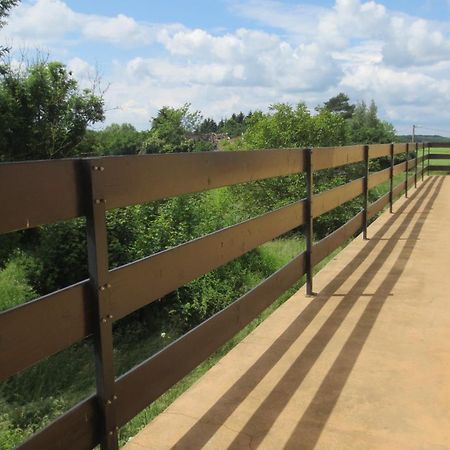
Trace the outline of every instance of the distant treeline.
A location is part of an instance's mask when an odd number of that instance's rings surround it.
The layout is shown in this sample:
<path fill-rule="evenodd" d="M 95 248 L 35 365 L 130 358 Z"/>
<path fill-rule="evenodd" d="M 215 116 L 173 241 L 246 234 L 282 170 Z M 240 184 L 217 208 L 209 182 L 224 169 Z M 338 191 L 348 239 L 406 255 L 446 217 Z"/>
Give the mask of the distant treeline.
<path fill-rule="evenodd" d="M 415 137 L 415 141 L 418 142 L 428 143 L 437 142 L 450 142 L 450 138 L 439 135 L 424 135 L 420 134 L 422 135 L 416 135 Z M 396 138 L 398 142 L 411 142 L 412 138 L 412 135 L 397 135 Z"/>

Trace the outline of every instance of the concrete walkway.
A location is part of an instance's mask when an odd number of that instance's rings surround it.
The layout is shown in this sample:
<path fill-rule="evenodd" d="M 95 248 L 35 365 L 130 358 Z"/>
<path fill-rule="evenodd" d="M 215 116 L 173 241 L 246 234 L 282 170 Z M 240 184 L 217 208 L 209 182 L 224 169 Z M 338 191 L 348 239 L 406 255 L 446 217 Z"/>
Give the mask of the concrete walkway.
<path fill-rule="evenodd" d="M 126 445 L 125 450 L 160 449 L 176 448 L 181 449 L 405 449 L 450 449 L 450 177 L 428 177 L 417 190 L 411 190 L 409 200 L 398 200 L 393 214 L 385 213 L 369 227 L 369 242 L 358 237 L 314 278 L 314 289 L 319 294 L 314 298 L 306 298 L 302 289 L 277 310 L 194 385 Z"/>

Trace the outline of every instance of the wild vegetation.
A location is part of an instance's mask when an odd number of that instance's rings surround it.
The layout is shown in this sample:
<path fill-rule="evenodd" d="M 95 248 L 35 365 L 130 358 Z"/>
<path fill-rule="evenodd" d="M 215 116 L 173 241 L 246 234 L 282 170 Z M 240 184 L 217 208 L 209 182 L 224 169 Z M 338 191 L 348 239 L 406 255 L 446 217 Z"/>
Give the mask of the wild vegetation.
<path fill-rule="evenodd" d="M 138 131 L 130 124 L 112 124 L 97 132 L 88 127 L 105 119 L 103 99 L 94 89 L 80 89 L 76 80 L 62 63 L 40 61 L 18 68 L 4 63 L 0 72 L 0 162 L 80 156 L 210 151 L 219 148 L 229 151 L 269 148 L 341 145 L 355 143 L 392 142 L 395 138 L 393 126 L 379 119 L 375 102 L 352 104 L 343 92 L 311 111 L 304 103 L 272 105 L 267 111 L 237 112 L 217 122 L 211 118 L 204 118 L 187 104 L 180 108 L 164 106 L 151 121 L 148 130 Z M 112 268 L 174 246 L 304 197 L 305 187 L 303 175 L 260 181 L 108 212 L 109 263 Z M 116 373 L 120 374 L 166 345 L 177 337 L 224 307 L 303 250 L 302 230 L 298 229 L 245 255 L 194 281 L 138 312 L 118 322 L 114 328 Z M 87 277 L 85 219 L 78 219 L 0 236 L 0 310 L 5 310 L 69 285 Z M 48 359 L 0 384 L 0 449 L 10 448 L 95 390 L 92 342 L 88 339 Z M 361 207 L 359 198 L 323 216 L 315 224 L 316 237 L 320 238 L 341 225 Z M 316 175 L 316 190 L 324 190 L 361 176 L 363 167 L 357 164 L 346 168 L 322 171 Z M 168 393 L 145 417 L 156 412 L 184 387 L 178 387 Z M 0 20 L 16 2 L 1 0 Z M 372 170 L 379 170 L 388 164 L 381 158 L 372 162 Z M 197 376 L 214 361 L 214 357 L 196 371 Z"/>

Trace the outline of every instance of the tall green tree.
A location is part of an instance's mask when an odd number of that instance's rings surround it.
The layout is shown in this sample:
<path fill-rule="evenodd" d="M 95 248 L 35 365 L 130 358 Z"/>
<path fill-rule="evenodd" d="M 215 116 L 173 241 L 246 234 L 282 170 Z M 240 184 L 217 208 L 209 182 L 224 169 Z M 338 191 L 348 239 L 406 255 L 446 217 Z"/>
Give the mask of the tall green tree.
<path fill-rule="evenodd" d="M 233 113 L 230 117 L 226 119 L 222 119 L 219 123 L 218 130 L 219 132 L 228 134 L 229 137 L 234 137 L 241 136 L 245 131 L 247 127 L 248 121 L 248 116 L 246 117 L 242 111 L 237 114 Z"/>
<path fill-rule="evenodd" d="M 318 115 L 312 115 L 304 103 L 299 103 L 294 107 L 288 104 L 280 103 L 271 106 L 268 113 L 256 112 L 248 119 L 248 125 L 242 139 L 246 148 L 272 148 L 341 145 L 345 143 L 346 138 L 345 131 L 345 121 L 340 115 L 332 113 L 325 109 L 319 110 Z"/>
<path fill-rule="evenodd" d="M 77 147 L 77 153 L 81 156 L 92 154 L 101 155 L 129 155 L 138 153 L 147 133 L 138 131 L 135 127 L 128 123 L 119 124 L 114 123 L 101 130 L 87 130 L 83 139 Z"/>
<path fill-rule="evenodd" d="M 198 129 L 199 134 L 200 133 L 213 133 L 218 131 L 218 126 L 214 119 L 210 118 L 207 118 L 203 120 Z"/>
<path fill-rule="evenodd" d="M 198 111 L 190 112 L 190 105 L 186 104 L 180 108 L 164 107 L 160 109 L 156 117 L 153 118 L 151 128 L 148 134 L 148 138 L 144 141 L 141 147 L 141 153 L 162 153 L 189 152 L 209 150 L 213 147 L 210 143 L 194 139 L 195 133 L 201 125 L 202 117 Z"/>
<path fill-rule="evenodd" d="M 63 158 L 76 154 L 76 147 L 83 137 L 88 126 L 104 119 L 104 103 L 102 97 L 96 94 L 90 89 L 80 89 L 76 80 L 63 64 L 58 62 L 40 62 L 25 68 L 15 69 L 9 66 L 0 76 L 0 160 L 6 161 L 17 160 Z"/>
<path fill-rule="evenodd" d="M 348 119 L 352 118 L 356 106 L 350 103 L 350 99 L 347 95 L 343 93 L 339 93 L 337 96 L 331 97 L 328 101 L 324 103 L 324 108 L 331 112 L 341 115 L 344 119 Z"/>
<path fill-rule="evenodd" d="M 392 124 L 381 120 L 378 116 L 378 109 L 373 99 L 369 106 L 363 101 L 356 106 L 352 119 L 349 122 L 349 134 L 351 143 L 360 144 L 385 143 L 393 142 L 395 138 L 395 130 Z"/>

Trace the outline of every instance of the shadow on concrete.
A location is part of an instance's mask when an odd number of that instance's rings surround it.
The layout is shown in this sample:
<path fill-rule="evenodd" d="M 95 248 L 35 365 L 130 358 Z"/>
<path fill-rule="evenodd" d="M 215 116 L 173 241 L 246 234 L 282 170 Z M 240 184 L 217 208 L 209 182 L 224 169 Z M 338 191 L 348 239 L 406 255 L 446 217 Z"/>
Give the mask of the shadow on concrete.
<path fill-rule="evenodd" d="M 383 245 L 383 251 L 374 260 L 338 305 L 266 398 L 247 421 L 242 429 L 228 448 L 238 448 L 241 436 L 252 436 L 251 448 L 257 447 L 298 388 L 359 298 L 364 295 L 363 291 L 382 266 L 386 258 L 394 249 L 398 240 L 402 238 L 420 208 L 424 208 L 415 222 L 409 237 L 413 244 L 402 250 L 394 269 L 389 273 L 368 302 L 364 312 L 330 370 L 325 377 L 319 390 L 298 423 L 284 448 L 307 449 L 314 448 L 374 323 L 383 305 L 404 269 L 428 213 L 439 191 L 444 179 L 426 180 L 418 190 L 395 212 L 358 253 L 308 305 L 283 333 L 270 345 L 266 351 L 242 376 L 197 422 L 176 444 L 174 448 L 202 448 L 240 404 L 250 395 L 253 390 L 303 332 L 330 298 L 377 247 Z M 392 225 L 399 222 L 398 227 L 391 238 L 382 243 L 381 238 Z M 254 436 L 255 428 L 267 430 L 260 435 Z M 412 207 L 405 212 L 412 202 Z"/>
<path fill-rule="evenodd" d="M 437 184 L 436 188 L 427 202 L 426 207 L 415 219 L 407 241 L 410 237 L 413 245 L 403 246 L 392 268 L 381 283 L 369 301 L 353 330 L 321 384 L 317 392 L 284 447 L 286 449 L 313 449 L 316 445 L 323 429 L 335 406 L 349 376 L 386 300 L 402 274 L 415 247 L 415 243 L 424 225 L 429 212 L 438 195 L 444 179 L 441 178 Z M 397 236 L 401 235 L 409 224 L 403 221 L 392 237 L 387 243 L 377 258 L 386 259 L 386 253 L 391 253 L 396 244 Z M 420 200 L 405 217 L 410 218 L 419 209 Z M 358 292 L 349 292 L 346 300 L 353 303 L 353 296 L 358 296 Z M 365 284 L 364 273 L 357 284 L 361 281 Z M 432 184 L 427 190 L 431 190 Z"/>

